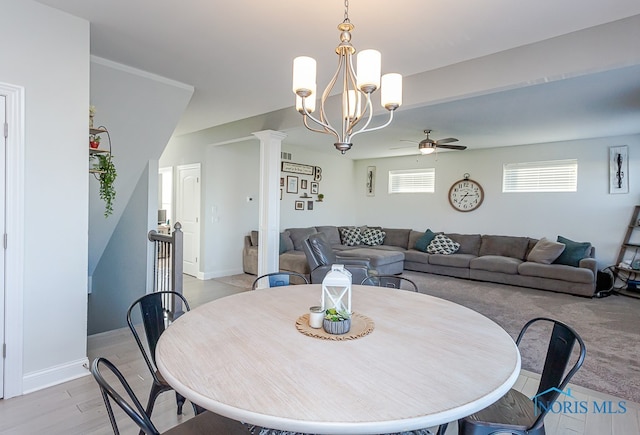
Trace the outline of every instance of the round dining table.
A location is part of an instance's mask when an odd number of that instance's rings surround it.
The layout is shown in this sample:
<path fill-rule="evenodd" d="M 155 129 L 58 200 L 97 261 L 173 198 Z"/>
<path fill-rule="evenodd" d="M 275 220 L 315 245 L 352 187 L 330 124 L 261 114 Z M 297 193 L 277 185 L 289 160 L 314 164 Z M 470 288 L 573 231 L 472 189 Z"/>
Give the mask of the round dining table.
<path fill-rule="evenodd" d="M 279 287 L 249 291 L 217 299 L 182 315 L 160 337 L 156 351 L 156 360 L 160 373 L 175 390 L 191 401 L 211 411 L 245 423 L 280 430 L 317 434 L 378 434 L 415 430 L 451 422 L 485 408 L 503 396 L 515 382 L 520 372 L 520 355 L 512 338 L 497 324 L 479 313 L 446 300 L 411 291 L 356 285 L 352 287 L 352 320 L 366 318 L 367 331 L 349 336 L 323 337 L 309 328 L 306 318 L 310 306 L 320 305 L 322 286 L 310 284 Z"/>

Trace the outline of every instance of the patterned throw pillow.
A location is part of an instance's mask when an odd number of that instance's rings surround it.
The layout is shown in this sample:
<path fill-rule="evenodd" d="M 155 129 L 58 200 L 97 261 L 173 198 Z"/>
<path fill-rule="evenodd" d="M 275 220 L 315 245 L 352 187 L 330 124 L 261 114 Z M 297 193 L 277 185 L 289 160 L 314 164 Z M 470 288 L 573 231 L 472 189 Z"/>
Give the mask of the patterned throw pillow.
<path fill-rule="evenodd" d="M 380 229 L 370 228 L 365 228 L 361 235 L 361 240 L 363 244 L 371 246 L 381 245 L 383 243 L 386 233 Z"/>
<path fill-rule="evenodd" d="M 359 245 L 361 241 L 361 233 L 360 228 L 341 228 L 340 230 L 341 234 L 341 238 L 342 244 L 348 246 L 352 246 Z"/>
<path fill-rule="evenodd" d="M 460 247 L 460 244 L 441 234 L 437 234 L 431 242 L 427 247 L 427 252 L 431 254 L 443 254 L 447 255 L 455 253 Z"/>

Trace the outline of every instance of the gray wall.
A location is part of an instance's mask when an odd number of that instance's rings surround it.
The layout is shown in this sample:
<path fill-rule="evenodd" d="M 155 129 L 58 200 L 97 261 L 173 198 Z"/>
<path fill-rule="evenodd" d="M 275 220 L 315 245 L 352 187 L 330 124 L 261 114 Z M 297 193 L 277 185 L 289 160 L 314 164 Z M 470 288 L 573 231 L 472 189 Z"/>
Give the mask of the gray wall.
<path fill-rule="evenodd" d="M 423 231 L 429 228 L 435 231 L 513 235 L 555 239 L 559 234 L 577 241 L 590 241 L 595 247 L 600 267 L 611 265 L 615 260 L 634 207 L 638 203 L 640 191 L 636 181 L 640 174 L 640 136 L 591 139 L 512 147 L 439 153 L 438 155 L 401 157 L 390 159 L 361 160 L 356 163 L 357 190 L 355 200 L 358 223 L 411 228 Z M 578 158 L 578 191 L 571 193 L 502 193 L 502 166 L 507 163 L 564 159 Z M 418 168 L 436 167 L 436 192 L 431 194 L 387 194 L 388 170 Z M 447 200 L 448 189 L 455 181 L 462 178 L 465 172 L 484 187 L 485 199 L 480 208 L 470 213 L 455 212 Z M 608 147 L 619 145 L 629 145 L 629 174 L 630 190 L 628 194 L 609 194 L 609 178 Z M 365 196 L 365 177 L 367 166 L 377 166 L 376 197 Z"/>
<path fill-rule="evenodd" d="M 91 103 L 96 106 L 95 125 L 105 125 L 111 134 L 113 160 L 118 173 L 115 184 L 116 192 L 113 215 L 104 218 L 104 204 L 98 195 L 98 180 L 90 179 L 89 206 L 89 260 L 88 269 L 91 285 L 89 299 L 88 333 L 92 334 L 124 326 L 124 318 L 126 310 L 136 295 L 143 295 L 148 286 L 147 277 L 150 266 L 147 249 L 150 244 L 146 239 L 148 231 L 157 226 L 157 162 L 193 92 L 192 87 L 93 56 L 91 64 Z M 149 181 L 149 162 L 153 162 L 153 175 Z"/>

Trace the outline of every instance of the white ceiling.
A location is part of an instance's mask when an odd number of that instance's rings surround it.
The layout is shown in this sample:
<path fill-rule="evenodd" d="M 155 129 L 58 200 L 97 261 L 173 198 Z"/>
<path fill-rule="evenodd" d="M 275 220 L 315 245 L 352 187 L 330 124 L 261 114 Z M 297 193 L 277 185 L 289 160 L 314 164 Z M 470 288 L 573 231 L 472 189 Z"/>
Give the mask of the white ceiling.
<path fill-rule="evenodd" d="M 343 20 L 344 5 L 342 0 L 205 1 L 201 0 L 164 1 L 150 0 L 36 0 L 42 3 L 91 21 L 91 51 L 94 55 L 194 86 L 194 95 L 175 132 L 179 135 L 263 114 L 292 106 L 291 73 L 293 57 L 309 54 L 318 60 L 318 87 L 326 85 L 336 66 L 337 25 Z M 425 128 L 433 129 L 432 139 L 454 136 L 471 149 L 477 148 L 640 133 L 640 64 L 439 104 L 421 105 L 399 108 L 391 128 L 359 136 L 368 146 L 355 147 L 347 154 L 351 159 L 416 153 L 413 148 L 389 150 L 407 145 L 402 139 L 419 141 Z M 510 0 L 485 0 L 481 2 L 420 0 L 350 0 L 349 15 L 355 27 L 352 42 L 357 49 L 376 48 L 383 53 L 383 72 L 398 72 L 407 77 L 640 14 L 640 0 L 577 0 L 522 2 Z M 299 129 L 287 130 L 287 141 L 332 150 L 333 138 Z"/>

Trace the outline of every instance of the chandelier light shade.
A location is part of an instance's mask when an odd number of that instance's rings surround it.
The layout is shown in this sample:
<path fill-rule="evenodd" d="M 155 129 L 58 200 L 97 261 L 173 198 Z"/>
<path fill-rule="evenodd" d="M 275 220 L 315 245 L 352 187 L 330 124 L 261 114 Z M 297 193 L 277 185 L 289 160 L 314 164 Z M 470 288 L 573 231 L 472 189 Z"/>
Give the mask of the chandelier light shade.
<path fill-rule="evenodd" d="M 357 72 L 352 58 L 356 51 L 351 44 L 351 32 L 354 28 L 348 18 L 348 0 L 345 0 L 344 20 L 338 27 L 341 42 L 335 50 L 339 57 L 337 70 L 320 97 L 320 112 L 318 118 L 312 115 L 316 108 L 317 93 L 316 88 L 316 62 L 312 57 L 302 56 L 293 59 L 293 91 L 296 95 L 296 110 L 302 115 L 305 127 L 311 131 L 333 135 L 336 139 L 335 146 L 343 154 L 352 147 L 352 139 L 355 135 L 384 128 L 392 122 L 394 112 L 402 103 L 402 75 L 395 73 L 386 74 L 381 77 L 381 54 L 376 50 L 363 50 L 357 54 Z M 338 82 L 341 87 L 341 124 L 339 128 L 332 126 L 326 114 L 325 103 Z M 381 104 L 389 113 L 389 120 L 381 126 L 369 127 L 373 114 L 371 96 L 377 89 L 381 90 Z"/>

